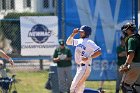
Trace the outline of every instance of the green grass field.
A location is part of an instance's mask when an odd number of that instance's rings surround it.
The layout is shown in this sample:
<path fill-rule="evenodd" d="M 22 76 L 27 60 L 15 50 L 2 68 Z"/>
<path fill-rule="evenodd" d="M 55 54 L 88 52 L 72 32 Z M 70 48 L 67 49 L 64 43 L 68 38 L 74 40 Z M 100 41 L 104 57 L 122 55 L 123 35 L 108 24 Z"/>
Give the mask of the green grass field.
<path fill-rule="evenodd" d="M 16 86 L 18 93 L 51 93 L 51 91 L 45 89 L 44 87 L 45 83 L 47 80 L 48 76 L 48 72 L 46 71 L 30 72 L 24 71 L 26 72 L 17 72 L 16 75 Z M 106 81 L 104 85 L 104 89 L 106 90 L 106 93 L 115 93 L 115 81 Z M 86 87 L 89 88 L 97 89 L 99 84 L 99 81 L 86 81 Z"/>

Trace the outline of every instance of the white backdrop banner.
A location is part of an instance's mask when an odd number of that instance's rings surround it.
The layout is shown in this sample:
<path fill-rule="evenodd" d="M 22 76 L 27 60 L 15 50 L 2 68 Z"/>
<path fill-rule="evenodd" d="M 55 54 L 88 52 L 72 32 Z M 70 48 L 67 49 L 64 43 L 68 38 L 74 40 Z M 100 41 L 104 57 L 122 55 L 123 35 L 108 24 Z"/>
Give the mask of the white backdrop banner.
<path fill-rule="evenodd" d="M 25 17 L 20 17 L 20 23 L 21 39 L 21 55 L 26 56 L 52 56 L 55 49 L 58 45 L 58 20 L 57 16 L 23 16 Z"/>

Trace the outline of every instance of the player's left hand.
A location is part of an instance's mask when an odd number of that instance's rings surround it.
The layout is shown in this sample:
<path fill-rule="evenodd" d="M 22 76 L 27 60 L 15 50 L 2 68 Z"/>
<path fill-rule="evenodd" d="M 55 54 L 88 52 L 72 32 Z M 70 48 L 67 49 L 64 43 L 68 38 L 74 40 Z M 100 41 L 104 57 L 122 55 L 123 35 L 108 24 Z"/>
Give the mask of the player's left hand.
<path fill-rule="evenodd" d="M 88 57 L 82 57 L 82 61 L 87 61 L 88 59 Z"/>

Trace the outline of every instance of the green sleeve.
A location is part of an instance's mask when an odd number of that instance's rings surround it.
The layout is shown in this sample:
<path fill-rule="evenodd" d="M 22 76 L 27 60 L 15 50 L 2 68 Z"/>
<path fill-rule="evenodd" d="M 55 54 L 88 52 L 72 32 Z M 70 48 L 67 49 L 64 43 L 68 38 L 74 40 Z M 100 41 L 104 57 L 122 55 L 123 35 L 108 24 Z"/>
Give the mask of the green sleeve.
<path fill-rule="evenodd" d="M 57 58 L 58 57 L 58 53 L 56 52 L 58 52 L 56 48 L 53 55 L 53 58 Z"/>
<path fill-rule="evenodd" d="M 135 52 L 136 48 L 136 40 L 134 38 L 130 38 L 128 41 L 128 52 Z"/>

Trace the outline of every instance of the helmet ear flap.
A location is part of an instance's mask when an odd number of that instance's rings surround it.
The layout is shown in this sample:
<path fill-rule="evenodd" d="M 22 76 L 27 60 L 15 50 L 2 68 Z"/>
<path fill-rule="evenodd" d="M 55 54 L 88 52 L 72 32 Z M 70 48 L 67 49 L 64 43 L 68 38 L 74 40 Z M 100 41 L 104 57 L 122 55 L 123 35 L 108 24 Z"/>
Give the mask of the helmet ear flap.
<path fill-rule="evenodd" d="M 135 28 L 136 26 L 136 25 L 132 23 L 131 22 L 130 27 Z"/>
<path fill-rule="evenodd" d="M 85 33 L 86 37 L 89 37 L 91 34 L 91 28 L 88 28 L 87 32 L 86 30 Z"/>
<path fill-rule="evenodd" d="M 136 29 L 136 25 L 134 24 L 130 24 L 130 27 L 132 31 L 135 31 Z"/>

